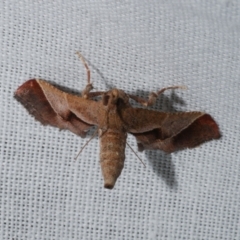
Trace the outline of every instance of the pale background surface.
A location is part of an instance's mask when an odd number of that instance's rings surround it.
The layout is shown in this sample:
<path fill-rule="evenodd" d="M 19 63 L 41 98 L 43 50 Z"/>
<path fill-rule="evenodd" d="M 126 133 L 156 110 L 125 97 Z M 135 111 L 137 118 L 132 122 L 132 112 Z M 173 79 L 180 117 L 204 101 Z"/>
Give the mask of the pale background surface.
<path fill-rule="evenodd" d="M 0 200 L 0 239 L 7 239 L 135 239 L 240 239 L 240 143 L 239 95 L 240 88 L 240 1 L 208 0 L 203 1 L 189 0 L 161 1 L 94 1 L 84 0 L 58 1 L 36 1 L 10 0 L 0 2 L 1 53 L 0 64 L 1 119 L 0 145 L 1 157 Z M 218 122 L 223 136 L 221 140 L 209 142 L 196 149 L 184 151 L 169 155 L 164 154 L 159 151 L 149 151 L 139 154 L 146 164 L 146 169 L 127 147 L 126 152 L 126 161 L 124 170 L 113 191 L 104 190 L 99 163 L 99 150 L 97 137 L 91 141 L 75 163 L 73 158 L 89 137 L 82 139 L 67 131 L 59 132 L 56 128 L 44 127 L 33 119 L 13 97 L 14 90 L 26 80 L 36 77 L 44 79 L 76 91 L 82 90 L 86 83 L 86 71 L 75 54 L 78 49 L 91 62 L 92 80 L 97 90 L 106 90 L 113 87 L 124 89 L 126 92 L 146 96 L 153 90 L 172 85 L 187 85 L 189 90 L 169 91 L 161 97 L 154 108 L 169 111 L 190 111 L 197 110 L 209 112 Z M 129 136 L 128 143 L 137 151 L 135 138 Z"/>

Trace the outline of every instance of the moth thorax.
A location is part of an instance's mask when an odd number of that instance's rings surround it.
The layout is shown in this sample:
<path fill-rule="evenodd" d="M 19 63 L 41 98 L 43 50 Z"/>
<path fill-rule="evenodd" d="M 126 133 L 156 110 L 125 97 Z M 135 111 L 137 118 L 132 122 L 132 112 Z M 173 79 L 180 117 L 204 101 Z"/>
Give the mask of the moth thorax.
<path fill-rule="evenodd" d="M 104 180 L 104 187 L 107 188 L 112 189 L 114 186 L 117 179 L 121 173 L 122 170 L 124 165 L 125 155 L 125 149 L 127 134 L 124 132 L 113 131 L 111 130 L 107 130 L 100 138 L 100 161 L 102 173 Z"/>

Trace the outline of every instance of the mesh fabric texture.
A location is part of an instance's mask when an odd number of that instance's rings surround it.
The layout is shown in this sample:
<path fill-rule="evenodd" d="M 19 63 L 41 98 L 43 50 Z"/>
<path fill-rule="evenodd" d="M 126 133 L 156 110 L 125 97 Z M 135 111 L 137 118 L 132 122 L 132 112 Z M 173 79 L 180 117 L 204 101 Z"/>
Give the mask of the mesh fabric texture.
<path fill-rule="evenodd" d="M 1 103 L 0 134 L 1 168 L 0 183 L 0 239 L 25 239 L 144 239 L 240 239 L 240 196 L 239 192 L 240 174 L 240 121 L 239 117 L 240 73 L 240 2 L 207 0 L 203 1 L 182 0 L 158 1 L 87 1 L 81 0 L 59 1 L 36 1 L 10 0 L 0 2 L 1 55 L 0 82 Z M 13 97 L 14 90 L 25 81 L 32 78 L 40 78 L 65 87 L 69 91 L 79 92 L 86 86 L 86 71 L 75 54 L 79 50 L 89 62 L 92 82 L 96 90 L 106 90 L 116 87 L 124 90 L 128 93 L 146 97 L 151 92 L 167 86 L 180 85 L 188 86 L 188 90 L 169 91 L 160 96 L 156 104 L 152 109 L 166 111 L 204 111 L 212 115 L 219 125 L 222 135 L 221 140 L 209 142 L 197 148 L 168 155 L 158 151 L 147 151 L 138 154 L 146 164 L 146 168 L 141 164 L 130 149 L 126 148 L 125 167 L 113 190 L 104 190 L 99 161 L 99 147 L 98 138 L 93 139 L 75 162 L 74 157 L 91 135 L 92 131 L 84 140 L 67 131 L 59 131 L 55 128 L 43 126 L 28 115 L 26 111 Z M 127 142 L 137 151 L 136 140 L 130 135 Z"/>

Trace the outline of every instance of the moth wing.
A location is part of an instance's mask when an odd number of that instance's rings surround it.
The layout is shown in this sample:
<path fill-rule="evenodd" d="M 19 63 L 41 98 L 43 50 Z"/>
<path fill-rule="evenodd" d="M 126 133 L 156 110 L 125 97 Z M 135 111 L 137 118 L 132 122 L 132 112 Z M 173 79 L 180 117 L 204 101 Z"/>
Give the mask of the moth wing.
<path fill-rule="evenodd" d="M 169 153 L 187 148 L 193 148 L 207 141 L 220 138 L 220 132 L 217 124 L 210 115 L 202 112 L 190 112 L 168 113 L 160 112 L 146 109 L 134 108 L 126 108 L 121 114 L 128 131 L 136 137 L 138 145 L 138 150 L 142 151 L 146 149 L 159 149 Z"/>
<path fill-rule="evenodd" d="M 98 125 L 98 115 L 101 110 L 99 103 L 92 100 L 85 99 L 75 95 L 69 94 L 58 89 L 45 81 L 36 79 L 32 79 L 27 81 L 16 90 L 15 94 L 15 98 L 27 109 L 30 114 L 34 116 L 36 120 L 40 121 L 44 125 L 49 125 L 63 129 L 67 129 L 76 134 L 82 137 L 85 137 L 87 131 L 94 125 Z"/>

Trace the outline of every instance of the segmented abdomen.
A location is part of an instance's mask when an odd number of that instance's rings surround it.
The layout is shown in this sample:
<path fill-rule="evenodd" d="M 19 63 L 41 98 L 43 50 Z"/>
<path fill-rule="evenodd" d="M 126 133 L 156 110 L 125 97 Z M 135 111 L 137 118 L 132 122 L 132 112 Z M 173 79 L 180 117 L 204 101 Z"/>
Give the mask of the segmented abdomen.
<path fill-rule="evenodd" d="M 104 187 L 107 188 L 112 189 L 114 186 L 117 179 L 121 173 L 122 170 L 124 165 L 125 155 L 125 148 L 126 142 L 127 134 L 128 133 L 111 130 L 107 130 L 107 131 L 103 133 L 100 137 L 100 162 L 103 176 L 104 180 Z"/>

